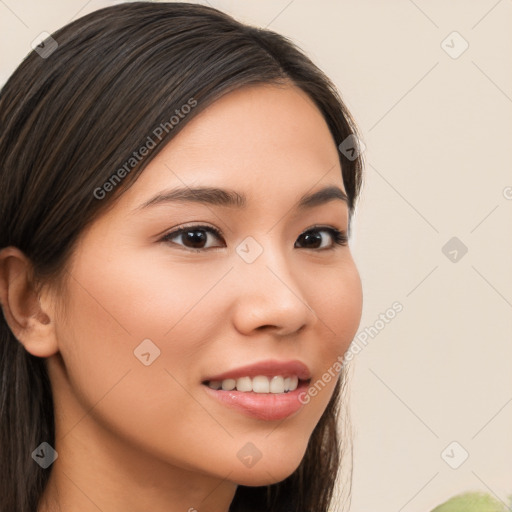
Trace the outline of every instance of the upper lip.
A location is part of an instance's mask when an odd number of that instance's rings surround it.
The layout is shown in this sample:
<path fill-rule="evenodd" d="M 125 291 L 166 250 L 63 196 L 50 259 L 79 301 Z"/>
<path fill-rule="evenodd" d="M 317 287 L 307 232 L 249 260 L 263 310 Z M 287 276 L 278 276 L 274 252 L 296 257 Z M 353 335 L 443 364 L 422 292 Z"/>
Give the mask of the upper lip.
<path fill-rule="evenodd" d="M 269 377 L 276 376 L 292 376 L 296 375 L 300 380 L 309 380 L 311 376 L 310 370 L 305 364 L 298 360 L 288 361 L 267 360 L 253 364 L 240 367 L 218 374 L 207 377 L 204 381 L 221 381 L 227 379 L 236 379 L 242 377 L 247 377 L 265 376 Z"/>

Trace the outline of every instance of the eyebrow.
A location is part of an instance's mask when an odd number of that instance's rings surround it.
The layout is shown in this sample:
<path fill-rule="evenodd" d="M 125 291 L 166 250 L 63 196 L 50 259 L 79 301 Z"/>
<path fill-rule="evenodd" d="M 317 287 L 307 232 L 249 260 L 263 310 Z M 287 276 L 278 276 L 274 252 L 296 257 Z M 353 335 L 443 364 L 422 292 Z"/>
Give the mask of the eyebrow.
<path fill-rule="evenodd" d="M 156 205 L 174 202 L 191 202 L 216 206 L 240 208 L 246 208 L 247 204 L 247 197 L 243 194 L 231 189 L 225 189 L 214 187 L 201 186 L 193 188 L 189 187 L 181 188 L 176 188 L 159 193 L 139 206 L 134 210 L 141 210 Z M 303 210 L 319 206 L 334 200 L 340 200 L 349 204 L 348 198 L 346 194 L 343 190 L 336 186 L 326 186 L 314 192 L 303 195 L 296 204 L 296 209 Z"/>

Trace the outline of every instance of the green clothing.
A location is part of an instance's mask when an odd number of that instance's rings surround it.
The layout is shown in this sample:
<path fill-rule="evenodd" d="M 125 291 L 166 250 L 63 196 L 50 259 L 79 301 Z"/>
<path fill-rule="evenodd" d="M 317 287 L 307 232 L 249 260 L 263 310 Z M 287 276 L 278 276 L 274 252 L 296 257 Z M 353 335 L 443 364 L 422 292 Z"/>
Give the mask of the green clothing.
<path fill-rule="evenodd" d="M 456 496 L 432 510 L 431 512 L 507 512 L 512 511 L 512 507 L 509 506 L 512 504 L 512 496 L 508 498 L 509 503 L 504 503 L 489 494 L 483 493 L 475 493 L 467 493 Z"/>

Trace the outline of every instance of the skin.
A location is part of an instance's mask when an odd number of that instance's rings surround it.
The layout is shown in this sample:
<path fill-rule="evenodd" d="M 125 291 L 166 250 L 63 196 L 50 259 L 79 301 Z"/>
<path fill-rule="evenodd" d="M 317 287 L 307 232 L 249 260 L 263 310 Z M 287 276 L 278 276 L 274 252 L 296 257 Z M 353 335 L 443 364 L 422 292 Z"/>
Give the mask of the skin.
<path fill-rule="evenodd" d="M 39 512 L 54 510 L 105 511 L 226 512 L 238 485 L 264 485 L 282 480 L 294 471 L 302 459 L 311 434 L 333 393 L 335 378 L 305 406 L 284 421 L 257 421 L 208 397 L 201 382 L 210 375 L 267 359 L 300 360 L 308 365 L 314 383 L 346 351 L 357 330 L 361 316 L 362 294 L 360 278 L 348 245 L 336 245 L 327 231 L 320 231 L 324 249 L 300 247 L 300 235 L 316 224 L 348 230 L 347 203 L 336 199 L 303 212 L 294 207 L 299 198 L 326 185 L 336 185 L 345 192 L 336 145 L 323 118 L 308 96 L 296 87 L 258 86 L 245 87 L 221 98 L 197 116 L 155 158 L 109 212 L 98 217 L 82 234 L 66 270 L 65 294 L 59 297 L 48 284 L 37 296 L 30 286 L 28 260 L 15 248 L 4 249 L 0 256 L 0 289 L 5 315 L 15 335 L 33 355 L 46 358 L 55 402 L 57 458 Z M 177 202 L 137 210 L 138 206 L 163 190 L 186 184 L 230 187 L 247 196 L 246 209 Z M 160 238 L 184 223 L 210 225 L 222 231 L 221 239 L 209 232 L 207 245 L 218 248 L 192 252 L 182 236 L 163 243 Z M 249 235 L 264 249 L 262 255 L 248 265 L 234 249 Z M 132 351 L 147 337 L 162 351 L 150 366 L 144 366 Z M 236 453 L 250 441 L 263 455 L 253 467 L 246 467 Z"/>

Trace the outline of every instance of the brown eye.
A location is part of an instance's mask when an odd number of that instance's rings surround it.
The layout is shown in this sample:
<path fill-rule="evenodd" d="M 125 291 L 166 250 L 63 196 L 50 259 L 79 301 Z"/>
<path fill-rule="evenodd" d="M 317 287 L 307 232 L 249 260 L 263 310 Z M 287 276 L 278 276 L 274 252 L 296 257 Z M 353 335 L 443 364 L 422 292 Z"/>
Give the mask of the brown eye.
<path fill-rule="evenodd" d="M 168 242 L 177 245 L 183 245 L 185 248 L 198 251 L 206 250 L 210 248 L 206 246 L 208 239 L 208 234 L 214 234 L 214 238 L 221 238 L 220 232 L 215 228 L 208 226 L 191 226 L 187 227 L 181 227 L 163 237 L 162 241 Z M 176 239 L 181 240 L 178 242 L 172 241 Z"/>
<path fill-rule="evenodd" d="M 321 228 L 317 228 L 311 229 L 301 234 L 298 239 L 304 245 L 306 249 L 333 249 L 335 248 L 334 244 L 340 245 L 347 245 L 348 239 L 345 232 L 334 228 L 323 227 Z M 323 239 L 321 232 L 329 234 L 333 243 L 329 245 L 322 245 Z"/>
<path fill-rule="evenodd" d="M 221 232 L 214 227 L 203 225 L 180 227 L 164 236 L 161 241 L 180 246 L 186 249 L 196 252 L 200 252 L 221 246 L 215 245 L 207 245 L 209 240 L 208 235 L 213 235 L 213 238 L 222 239 Z M 346 246 L 349 240 L 345 232 L 332 227 L 320 227 L 316 228 L 312 228 L 301 234 L 298 239 L 299 245 L 297 247 L 297 241 L 294 247 L 316 250 L 324 250 L 335 249 L 337 245 Z M 331 240 L 331 244 L 326 240 L 325 233 L 329 233 Z"/>

